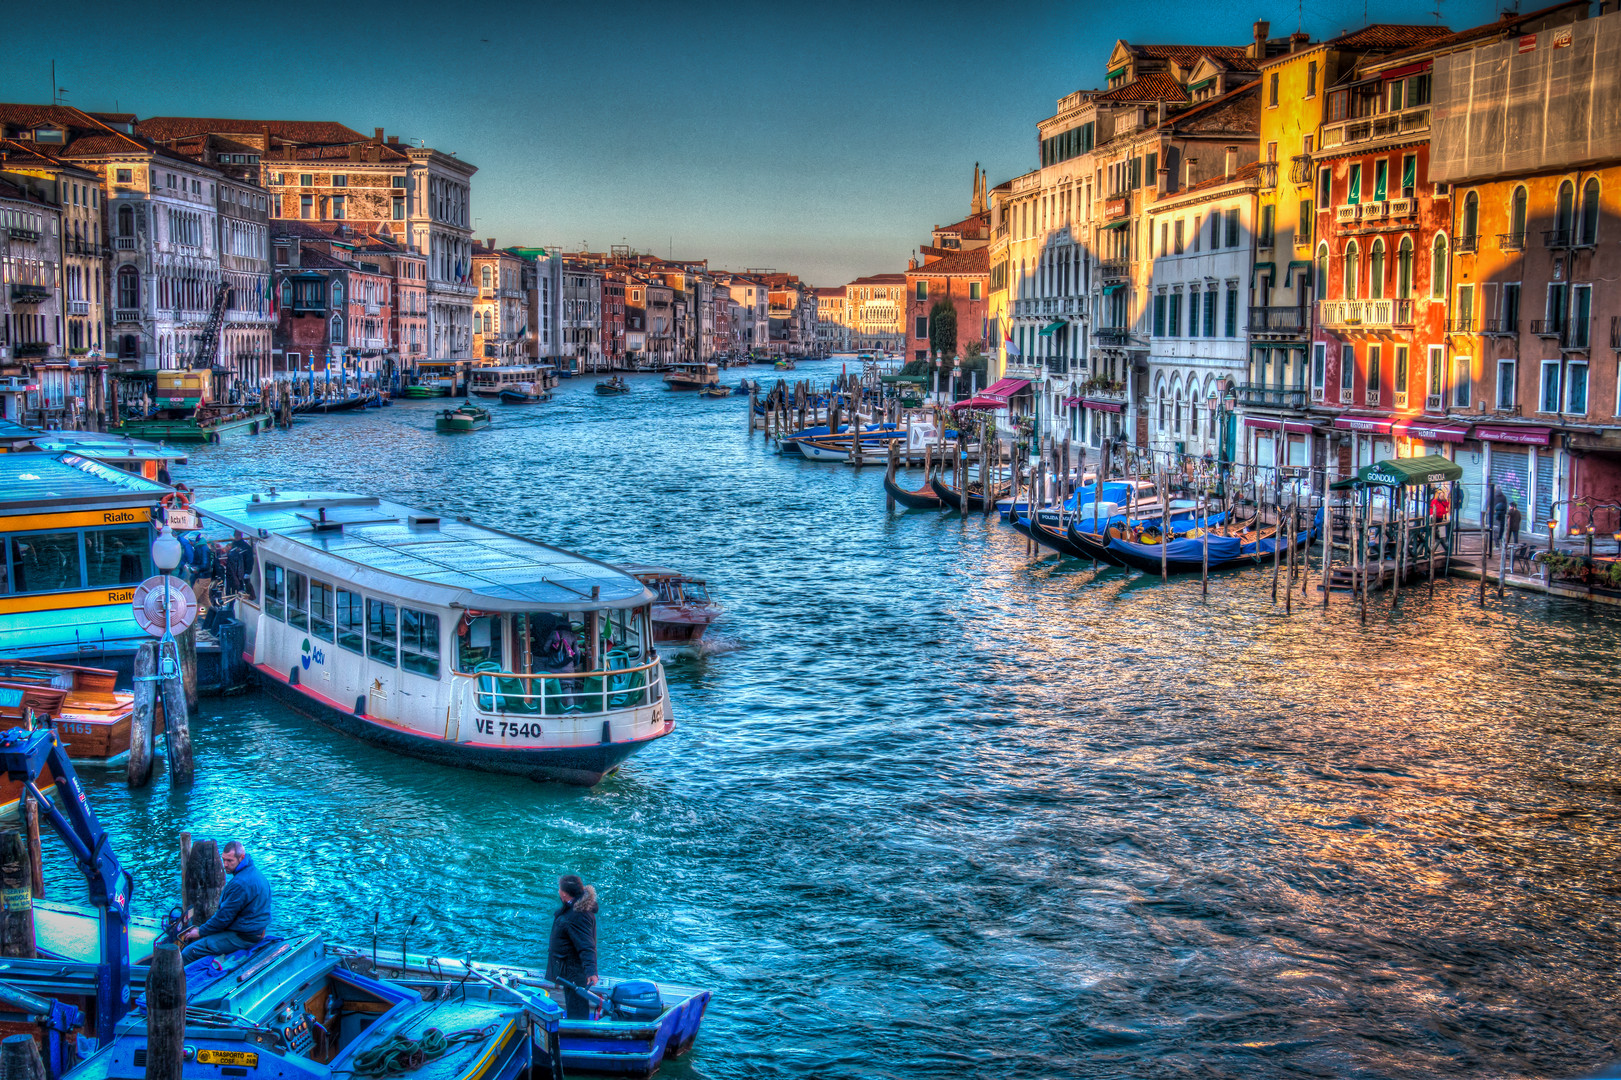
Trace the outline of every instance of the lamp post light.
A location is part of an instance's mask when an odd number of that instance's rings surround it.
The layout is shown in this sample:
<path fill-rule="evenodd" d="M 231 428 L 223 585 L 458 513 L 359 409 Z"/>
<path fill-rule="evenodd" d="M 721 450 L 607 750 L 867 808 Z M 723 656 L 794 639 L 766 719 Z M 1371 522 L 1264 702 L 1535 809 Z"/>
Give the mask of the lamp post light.
<path fill-rule="evenodd" d="M 159 529 L 158 534 L 151 546 L 151 555 L 154 565 L 164 575 L 164 634 L 159 643 L 160 660 L 159 671 L 163 678 L 171 677 L 178 669 L 178 651 L 172 632 L 172 612 L 169 582 L 171 572 L 179 567 L 184 550 L 168 525 L 164 524 Z"/>

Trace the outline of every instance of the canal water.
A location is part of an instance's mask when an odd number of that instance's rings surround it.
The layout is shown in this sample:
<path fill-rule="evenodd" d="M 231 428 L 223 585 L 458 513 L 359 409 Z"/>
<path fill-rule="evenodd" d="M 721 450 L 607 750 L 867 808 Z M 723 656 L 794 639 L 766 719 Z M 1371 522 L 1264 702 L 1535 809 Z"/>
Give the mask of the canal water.
<path fill-rule="evenodd" d="M 264 486 L 368 491 L 457 514 L 606 558 L 663 562 L 705 575 L 726 607 L 722 651 L 669 667 L 678 728 L 589 792 L 426 765 L 333 734 L 257 695 L 207 703 L 194 727 L 199 777 L 190 789 L 127 791 L 118 777 L 93 777 L 90 793 L 140 882 L 136 908 L 155 913 L 172 901 L 177 832 L 244 840 L 275 885 L 281 928 L 316 927 L 346 941 L 542 964 L 558 874 L 577 871 L 599 887 L 604 968 L 714 988 L 715 998 L 695 1053 L 666 1069 L 669 1077 L 1164 1076 L 1548 1077 L 1589 1075 L 1621 1058 L 1617 835 L 1621 820 L 1621 727 L 1614 710 L 1621 622 L 1604 610 L 1514 595 L 1480 610 L 1466 581 L 1377 602 L 1365 628 L 1345 601 L 1275 614 L 1260 571 L 1173 583 L 1025 553 L 1023 539 L 992 520 L 884 510 L 879 474 L 779 457 L 745 428 L 744 399 L 704 400 L 635 376 L 631 395 L 599 399 L 588 380 L 566 382 L 549 405 L 499 408 L 491 429 L 457 437 L 433 433 L 434 402 L 405 402 L 197 451 L 181 475 L 204 495 Z M 51 866 L 56 896 L 76 887 L 61 863 Z M 802 366 L 795 377 L 835 374 L 838 361 Z"/>

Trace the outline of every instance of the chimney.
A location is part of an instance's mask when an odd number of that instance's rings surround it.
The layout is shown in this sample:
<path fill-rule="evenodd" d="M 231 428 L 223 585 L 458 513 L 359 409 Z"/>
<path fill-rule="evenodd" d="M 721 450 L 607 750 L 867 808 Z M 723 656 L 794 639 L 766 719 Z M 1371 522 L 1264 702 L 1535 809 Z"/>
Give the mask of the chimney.
<path fill-rule="evenodd" d="M 1184 180 L 1184 190 L 1194 184 L 1194 169 L 1198 159 L 1191 157 L 1184 158 L 1185 165 Z"/>
<path fill-rule="evenodd" d="M 384 139 L 384 128 L 378 127 L 374 129 L 374 135 L 373 140 L 377 142 L 382 142 Z"/>
<path fill-rule="evenodd" d="M 393 146 L 399 146 L 399 136 L 388 136 L 386 140 L 388 145 Z"/>
<path fill-rule="evenodd" d="M 1289 36 L 1289 52 L 1292 53 L 1300 51 L 1307 47 L 1310 43 L 1310 35 L 1302 31 L 1297 31 Z"/>
<path fill-rule="evenodd" d="M 1161 165 L 1157 170 L 1156 175 L 1156 196 L 1162 196 L 1168 193 L 1170 186 L 1170 171 L 1169 167 L 1165 165 Z"/>
<path fill-rule="evenodd" d="M 496 246 L 494 238 L 486 238 L 486 247 L 492 250 L 494 250 Z"/>
<path fill-rule="evenodd" d="M 1251 58 L 1260 59 L 1265 59 L 1267 54 L 1267 39 L 1270 27 L 1269 21 L 1264 20 L 1257 20 L 1254 25 L 1254 40 L 1248 50 L 1248 54 Z"/>
<path fill-rule="evenodd" d="M 1238 150 L 1236 146 L 1229 146 L 1225 148 L 1225 169 L 1224 173 L 1225 177 L 1231 178 L 1236 174 L 1237 166 Z"/>

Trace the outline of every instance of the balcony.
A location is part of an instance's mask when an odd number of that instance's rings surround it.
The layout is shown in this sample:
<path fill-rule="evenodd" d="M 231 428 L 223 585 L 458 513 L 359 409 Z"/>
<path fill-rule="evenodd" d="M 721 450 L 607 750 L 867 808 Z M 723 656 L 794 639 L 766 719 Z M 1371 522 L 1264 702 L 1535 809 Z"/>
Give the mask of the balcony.
<path fill-rule="evenodd" d="M 1354 393 L 1352 387 L 1342 386 L 1339 391 L 1339 403 L 1346 405 L 1350 405 L 1354 403 Z"/>
<path fill-rule="evenodd" d="M 1355 222 L 1360 218 L 1361 207 L 1357 204 L 1348 204 L 1334 208 L 1335 219 L 1337 223 Z"/>
<path fill-rule="evenodd" d="M 1448 334 L 1470 334 L 1475 332 L 1474 320 L 1471 314 L 1456 318 L 1448 319 L 1445 324 L 1444 332 Z"/>
<path fill-rule="evenodd" d="M 1302 410 L 1306 407 L 1307 391 L 1303 388 L 1286 389 L 1282 387 L 1253 384 L 1243 384 L 1234 388 L 1235 399 L 1238 405 Z"/>
<path fill-rule="evenodd" d="M 1100 274 L 1106 280 L 1115 280 L 1127 278 L 1129 272 L 1129 261 L 1125 259 L 1110 259 L 1100 261 Z"/>
<path fill-rule="evenodd" d="M 1418 108 L 1341 121 L 1323 125 L 1320 145 L 1323 149 L 1367 143 L 1375 143 L 1385 139 L 1403 138 L 1429 130 L 1430 122 L 1430 107 L 1424 106 Z"/>
<path fill-rule="evenodd" d="M 52 294 L 51 288 L 43 285 L 29 284 L 12 284 L 10 291 L 12 303 L 33 304 L 42 303 L 49 300 Z"/>
<path fill-rule="evenodd" d="M 1311 183 L 1314 175 L 1314 162 L 1310 155 L 1297 155 L 1291 158 L 1289 178 L 1291 182 L 1298 185 Z"/>
<path fill-rule="evenodd" d="M 1519 319 L 1483 319 L 1480 333 L 1490 336 L 1518 336 L 1520 329 Z"/>
<path fill-rule="evenodd" d="M 141 311 L 137 309 L 118 308 L 113 310 L 113 323 L 118 324 L 139 324 L 141 320 Z"/>
<path fill-rule="evenodd" d="M 69 300 L 67 304 L 69 316 L 88 316 L 90 311 L 90 303 L 86 300 Z"/>
<path fill-rule="evenodd" d="M 1519 232 L 1497 234 L 1497 240 L 1500 250 L 1507 251 L 1524 251 L 1526 235 L 1524 231 Z"/>
<path fill-rule="evenodd" d="M 12 226 L 7 229 L 10 239 L 27 242 L 38 242 L 42 235 L 37 231 L 18 226 Z"/>
<path fill-rule="evenodd" d="M 1331 329 L 1387 329 L 1413 326 L 1414 302 L 1410 299 L 1370 299 L 1366 300 L 1327 300 L 1318 302 L 1318 321 L 1323 327 Z"/>
<path fill-rule="evenodd" d="M 137 238 L 128 236 L 114 237 L 113 244 L 114 249 L 120 251 L 135 251 L 137 248 Z"/>
<path fill-rule="evenodd" d="M 1544 230 L 1543 235 L 1544 246 L 1550 249 L 1563 249 L 1575 246 L 1575 236 L 1573 230 L 1567 229 Z"/>
<path fill-rule="evenodd" d="M 1531 320 L 1530 329 L 1531 334 L 1541 337 L 1558 338 L 1563 336 L 1565 329 L 1565 320 L 1561 319 L 1547 320 Z"/>
<path fill-rule="evenodd" d="M 1444 395 L 1440 394 L 1427 394 L 1426 399 L 1425 412 L 1439 413 L 1444 411 Z"/>
<path fill-rule="evenodd" d="M 1407 391 L 1394 391 L 1392 395 L 1392 407 L 1396 409 L 1406 409 L 1408 406 L 1409 395 Z"/>
<path fill-rule="evenodd" d="M 1122 326 L 1107 326 L 1095 328 L 1093 336 L 1094 343 L 1101 347 L 1123 347 L 1129 345 L 1132 339 L 1130 329 Z"/>
<path fill-rule="evenodd" d="M 1365 404 L 1369 407 L 1379 407 L 1382 396 L 1378 390 L 1367 390 L 1365 393 Z"/>
<path fill-rule="evenodd" d="M 1307 309 L 1302 306 L 1276 306 L 1258 307 L 1252 306 L 1249 310 L 1249 329 L 1251 333 L 1299 336 L 1308 329 Z"/>
<path fill-rule="evenodd" d="M 1475 253 L 1478 249 L 1478 235 L 1460 235 L 1453 238 L 1453 251 L 1457 253 Z"/>
<path fill-rule="evenodd" d="M 1390 217 L 1394 218 L 1401 217 L 1409 217 L 1415 214 L 1417 206 L 1416 198 L 1408 197 L 1390 200 L 1388 204 Z"/>
<path fill-rule="evenodd" d="M 1365 222 L 1383 220 L 1390 215 L 1389 203 L 1381 200 L 1377 200 L 1360 204 L 1360 219 Z"/>
<path fill-rule="evenodd" d="M 1278 162 L 1263 161 L 1258 163 L 1259 179 L 1259 185 L 1262 190 L 1276 189 L 1277 185 Z"/>
<path fill-rule="evenodd" d="M 47 342 L 18 342 L 13 347 L 13 355 L 18 359 L 29 358 L 38 358 L 47 356 L 52 346 Z"/>

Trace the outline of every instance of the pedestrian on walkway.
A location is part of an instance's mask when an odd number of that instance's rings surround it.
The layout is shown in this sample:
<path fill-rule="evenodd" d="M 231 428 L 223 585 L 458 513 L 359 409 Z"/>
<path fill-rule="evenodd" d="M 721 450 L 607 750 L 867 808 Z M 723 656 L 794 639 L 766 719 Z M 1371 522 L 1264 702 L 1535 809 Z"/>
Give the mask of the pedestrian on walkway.
<path fill-rule="evenodd" d="M 1508 505 L 1508 499 L 1505 492 L 1499 487 L 1494 494 L 1492 511 L 1497 539 L 1501 542 L 1504 536 L 1505 522 Z"/>
<path fill-rule="evenodd" d="M 1512 544 L 1518 543 L 1522 517 L 1517 501 L 1509 503 L 1506 514 L 1506 544 Z"/>

